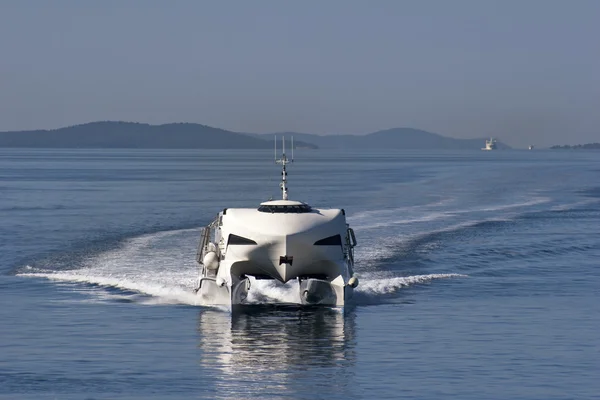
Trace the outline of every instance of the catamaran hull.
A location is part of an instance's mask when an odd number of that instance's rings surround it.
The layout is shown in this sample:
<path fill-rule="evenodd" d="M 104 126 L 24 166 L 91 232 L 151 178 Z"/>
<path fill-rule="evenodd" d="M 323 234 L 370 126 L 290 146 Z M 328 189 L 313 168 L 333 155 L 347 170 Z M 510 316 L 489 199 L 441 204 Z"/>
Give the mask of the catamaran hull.
<path fill-rule="evenodd" d="M 218 305 L 231 307 L 237 305 L 248 304 L 247 299 L 252 286 L 249 278 L 242 279 L 230 285 L 211 278 L 201 278 L 197 296 L 201 305 Z M 350 285 L 338 285 L 325 280 L 317 279 L 305 279 L 300 281 L 299 286 L 299 290 L 300 304 L 308 306 L 325 306 L 340 307 L 344 306 L 353 295 L 353 287 Z"/>

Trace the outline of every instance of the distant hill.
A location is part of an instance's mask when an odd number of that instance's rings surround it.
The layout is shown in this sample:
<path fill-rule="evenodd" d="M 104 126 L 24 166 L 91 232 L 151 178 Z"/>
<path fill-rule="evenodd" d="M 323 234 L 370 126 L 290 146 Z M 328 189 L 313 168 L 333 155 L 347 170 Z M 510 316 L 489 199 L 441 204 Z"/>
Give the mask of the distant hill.
<path fill-rule="evenodd" d="M 373 149 L 467 149 L 478 150 L 485 146 L 485 138 L 473 139 L 457 139 L 443 136 L 438 134 L 411 128 L 392 128 L 394 129 L 383 130 L 364 135 L 326 135 L 326 136 L 302 133 L 284 132 L 275 134 L 278 135 L 292 136 L 296 139 L 315 144 L 321 148 Z M 501 142 L 497 142 L 498 149 L 510 149 L 511 147 Z M 273 134 L 258 134 L 257 137 L 262 137 L 273 136 Z"/>
<path fill-rule="evenodd" d="M 600 149 L 600 143 L 588 143 L 590 144 L 569 145 L 564 145 L 562 146 L 558 145 L 550 147 L 550 149 L 596 149 Z"/>
<path fill-rule="evenodd" d="M 267 140 L 249 135 L 192 123 L 178 123 L 159 125 L 152 125 L 140 123 L 107 121 L 90 123 L 52 130 L 21 131 L 0 133 L 0 147 L 68 148 L 130 148 L 181 149 L 194 148 L 219 149 L 260 149 L 273 148 L 274 144 L 272 137 Z M 314 144 L 299 142 L 295 146 L 300 147 L 317 148 Z"/>
<path fill-rule="evenodd" d="M 52 130 L 0 132 L 0 147 L 69 148 L 118 148 L 193 149 L 197 148 L 214 149 L 260 149 L 273 148 L 274 136 L 294 136 L 294 143 L 296 148 L 391 149 L 479 149 L 485 144 L 485 139 L 456 139 L 425 131 L 409 128 L 397 128 L 375 132 L 365 135 L 320 135 L 288 132 L 273 134 L 249 134 L 229 131 L 204 125 L 191 123 L 177 123 L 158 125 L 151 125 L 142 123 L 105 121 L 95 122 Z M 511 147 L 498 142 L 498 149 L 505 149 Z"/>

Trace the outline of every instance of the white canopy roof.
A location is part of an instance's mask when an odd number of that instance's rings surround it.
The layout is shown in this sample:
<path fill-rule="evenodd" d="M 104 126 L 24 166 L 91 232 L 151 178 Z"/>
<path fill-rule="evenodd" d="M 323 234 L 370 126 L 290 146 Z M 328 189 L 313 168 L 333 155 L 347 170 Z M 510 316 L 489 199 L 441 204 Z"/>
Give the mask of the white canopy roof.
<path fill-rule="evenodd" d="M 262 206 L 297 206 L 306 205 L 308 204 L 299 201 L 287 200 L 272 200 L 274 201 L 269 201 L 261 203 L 259 204 Z"/>

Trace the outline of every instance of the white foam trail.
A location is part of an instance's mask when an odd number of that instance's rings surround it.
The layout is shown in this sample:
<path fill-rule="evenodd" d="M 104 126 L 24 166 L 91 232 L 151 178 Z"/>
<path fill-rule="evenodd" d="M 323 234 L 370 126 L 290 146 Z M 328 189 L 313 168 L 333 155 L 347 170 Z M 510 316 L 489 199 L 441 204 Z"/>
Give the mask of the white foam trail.
<path fill-rule="evenodd" d="M 489 222 L 503 222 L 510 221 L 511 217 L 499 217 L 497 218 L 489 218 L 478 220 L 472 220 L 459 223 L 436 229 L 411 234 L 399 235 L 385 239 L 380 239 L 378 244 L 373 246 L 364 246 L 357 248 L 355 257 L 357 265 L 365 265 L 373 262 L 378 263 L 382 260 L 392 256 L 405 244 L 417 239 L 431 235 L 450 232 L 478 225 L 479 224 Z"/>
<path fill-rule="evenodd" d="M 369 210 L 355 213 L 347 217 L 348 222 L 354 225 L 356 224 L 360 224 L 360 221 L 365 220 L 370 220 L 374 218 L 380 218 L 386 216 L 395 216 L 404 211 L 417 210 L 423 209 L 436 208 L 445 205 L 454 201 L 454 198 L 446 198 L 435 202 L 419 205 L 408 206 L 402 207 L 392 208 L 380 210 Z"/>
<path fill-rule="evenodd" d="M 419 216 L 410 216 L 402 215 L 402 218 L 393 218 L 398 215 L 397 212 L 404 209 L 387 210 L 383 210 L 380 212 L 373 211 L 368 214 L 370 212 L 363 212 L 361 218 L 355 226 L 355 230 L 367 230 L 394 226 L 436 221 L 451 218 L 460 215 L 481 212 L 493 212 L 511 210 L 517 208 L 529 207 L 549 202 L 551 199 L 547 197 L 537 197 L 530 200 L 522 202 L 507 204 L 494 205 L 476 208 L 463 209 L 439 211 L 431 212 L 427 214 Z M 365 223 L 361 224 L 360 222 L 366 215 L 370 215 L 370 223 Z M 411 209 L 408 206 L 406 209 Z"/>
<path fill-rule="evenodd" d="M 182 230 L 164 231 L 144 235 L 126 240 L 118 248 L 90 256 L 83 260 L 83 268 L 65 271 L 53 271 L 51 264 L 43 269 L 27 267 L 22 276 L 40 277 L 59 282 L 83 283 L 136 292 L 153 297 L 152 303 L 199 305 L 199 301 L 193 291 L 198 273 L 193 254 L 197 244 L 200 229 L 184 229 Z M 95 291 L 99 300 L 106 300 L 106 296 L 102 296 L 103 291 Z"/>
<path fill-rule="evenodd" d="M 600 199 L 587 199 L 577 202 L 568 204 L 558 205 L 551 208 L 552 211 L 568 211 L 579 208 L 579 207 L 599 202 L 600 200 Z"/>
<path fill-rule="evenodd" d="M 482 212 L 499 211 L 508 210 L 516 208 L 529 207 L 536 205 L 543 204 L 551 201 L 553 199 L 546 197 L 537 197 L 530 200 L 524 202 L 492 206 L 479 208 L 472 210 L 463 210 L 455 212 L 457 213 L 467 213 L 473 211 Z"/>
<path fill-rule="evenodd" d="M 190 249 L 195 249 L 199 232 L 198 229 L 166 231 L 141 236 L 124 241 L 121 247 L 91 256 L 83 261 L 84 267 L 76 270 L 52 270 L 52 266 L 40 268 L 26 267 L 20 276 L 43 278 L 62 284 L 85 284 L 99 286 L 89 290 L 74 289 L 89 296 L 98 301 L 125 300 L 142 304 L 181 304 L 199 306 L 204 305 L 194 292 L 198 271 Z M 252 278 L 248 303 L 300 303 L 298 284 L 294 281 L 284 284 L 269 280 L 256 280 Z M 389 293 L 415 283 L 422 283 L 435 279 L 462 276 L 454 274 L 436 274 L 405 277 L 374 279 L 362 279 L 357 292 L 374 294 Z M 116 288 L 129 293 L 111 293 L 105 288 Z"/>
<path fill-rule="evenodd" d="M 355 291 L 357 295 L 361 295 L 375 296 L 394 293 L 401 289 L 412 285 L 428 283 L 434 280 L 467 277 L 467 275 L 452 273 L 438 274 L 419 275 L 402 277 L 368 278 L 361 278 L 360 283 Z M 293 303 L 300 304 L 300 300 L 298 286 L 297 282 L 291 282 L 284 285 L 273 281 L 260 281 L 253 281 L 247 302 L 257 304 L 266 302 L 273 303 Z"/>
<path fill-rule="evenodd" d="M 468 275 L 449 273 L 451 274 L 437 274 L 419 275 L 404 277 L 398 277 L 366 280 L 362 280 L 356 290 L 359 293 L 363 293 L 372 295 L 376 295 L 393 293 L 402 288 L 412 285 L 426 283 L 436 279 L 444 279 L 461 277 L 465 277 Z"/>
<path fill-rule="evenodd" d="M 162 284 L 140 277 L 134 281 L 125 278 L 98 276 L 78 272 L 74 273 L 61 272 L 41 273 L 28 273 L 20 274 L 20 276 L 40 277 L 59 282 L 80 283 L 98 285 L 104 287 L 111 287 L 129 291 L 133 291 L 152 296 L 158 297 L 154 304 L 178 304 L 201 305 L 192 289 L 193 285 L 194 279 L 186 279 L 188 284 Z M 98 298 L 107 297 L 102 292 L 98 292 Z"/>
<path fill-rule="evenodd" d="M 256 280 L 251 277 L 251 288 L 248 294 L 247 302 L 256 304 L 268 302 L 269 303 L 287 303 L 300 304 L 301 302 L 298 284 L 296 281 L 291 281 L 285 284 L 270 280 Z"/>
<path fill-rule="evenodd" d="M 125 298 L 133 300 L 137 303 L 150 305 L 163 304 L 182 304 L 198 306 L 203 305 L 193 291 L 188 287 L 182 286 L 160 285 L 147 282 L 134 282 L 120 279 L 59 272 L 52 273 L 25 273 L 20 276 L 40 277 L 60 282 L 94 284 L 104 287 L 111 287 L 129 291 L 134 291 L 153 297 L 144 299 L 137 299 L 131 296 L 110 295 L 98 290 L 96 295 L 101 301 Z M 449 273 L 451 274 L 435 274 L 373 279 L 362 279 L 356 290 L 357 294 L 378 295 L 394 293 L 402 288 L 417 284 L 427 283 L 437 279 L 464 277 L 468 275 Z M 253 280 L 247 303 L 253 304 L 268 303 L 281 303 L 300 304 L 298 286 L 296 282 L 291 282 L 287 284 L 282 284 L 273 281 Z"/>
<path fill-rule="evenodd" d="M 434 212 L 429 214 L 418 217 L 395 219 L 392 220 L 388 219 L 384 221 L 371 223 L 371 224 L 358 225 L 356 230 L 367 230 L 388 227 L 396 225 L 405 225 L 409 224 L 426 222 L 430 222 L 450 217 L 456 214 L 455 212 Z"/>

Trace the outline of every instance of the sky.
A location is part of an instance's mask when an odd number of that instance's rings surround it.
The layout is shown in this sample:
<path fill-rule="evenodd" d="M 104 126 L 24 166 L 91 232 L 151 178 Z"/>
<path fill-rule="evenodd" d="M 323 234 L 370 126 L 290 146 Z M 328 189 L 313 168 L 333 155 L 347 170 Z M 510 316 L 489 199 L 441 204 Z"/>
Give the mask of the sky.
<path fill-rule="evenodd" d="M 163 0 L 70 0 L 1 0 L 0 5 L 0 131 L 56 128 L 100 120 L 118 120 L 151 123 L 194 122 L 240 132 L 269 132 L 290 131 L 323 134 L 362 134 L 395 127 L 412 127 L 458 138 L 494 137 L 516 147 L 600 142 L 600 1 L 592 0 L 438 0 L 371 0 L 237 1 Z"/>

